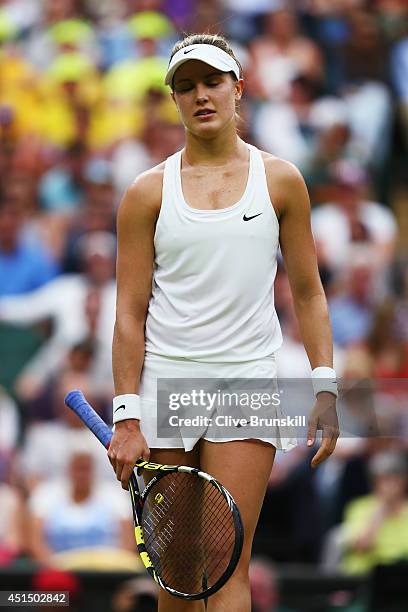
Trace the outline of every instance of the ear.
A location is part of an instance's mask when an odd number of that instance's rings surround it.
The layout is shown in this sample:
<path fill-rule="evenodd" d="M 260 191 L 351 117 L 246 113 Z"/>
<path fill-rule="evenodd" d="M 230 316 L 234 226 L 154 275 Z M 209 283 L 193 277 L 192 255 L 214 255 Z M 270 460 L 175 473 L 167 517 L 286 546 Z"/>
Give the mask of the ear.
<path fill-rule="evenodd" d="M 235 100 L 238 101 L 241 99 L 243 93 L 244 87 L 244 80 L 242 79 L 237 80 L 239 81 L 235 81 Z"/>

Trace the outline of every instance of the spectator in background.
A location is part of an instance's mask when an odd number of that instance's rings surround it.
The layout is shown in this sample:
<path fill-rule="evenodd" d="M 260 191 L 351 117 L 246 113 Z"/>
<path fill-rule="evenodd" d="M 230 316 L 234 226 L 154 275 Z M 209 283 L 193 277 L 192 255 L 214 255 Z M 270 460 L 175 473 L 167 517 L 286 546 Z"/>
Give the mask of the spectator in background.
<path fill-rule="evenodd" d="M 355 500 L 346 507 L 342 531 L 343 556 L 342 567 L 346 572 L 358 574 L 366 573 L 376 565 L 383 563 L 390 563 L 400 560 L 408 560 L 408 507 L 407 484 L 408 471 L 406 456 L 396 453 L 387 452 L 374 455 L 369 462 L 369 468 L 372 481 L 372 494 Z"/>
<path fill-rule="evenodd" d="M 398 324 L 396 303 L 389 299 L 381 303 L 374 311 L 372 324 L 366 339 L 348 348 L 345 355 L 346 369 L 344 373 L 347 378 L 358 380 L 365 379 L 371 380 L 376 391 L 375 402 L 377 425 L 381 434 L 387 436 L 405 436 L 408 432 L 408 416 L 407 409 L 408 389 L 404 383 L 408 378 L 408 344 Z M 356 398 L 355 412 L 362 414 L 362 403 L 361 398 Z"/>
<path fill-rule="evenodd" d="M 378 278 L 378 265 L 375 258 L 375 253 L 371 248 L 360 250 L 351 251 L 349 262 L 342 272 L 341 284 L 336 294 L 328 300 L 334 342 L 343 347 L 362 341 L 366 338 L 372 323 L 373 309 L 376 297 L 375 282 Z"/>
<path fill-rule="evenodd" d="M 24 57 L 20 48 L 15 45 L 4 44 L 2 48 L 2 54 L 0 58 L 0 131 L 2 147 L 9 148 L 26 139 L 27 134 L 33 135 L 38 133 L 38 125 L 36 125 L 40 118 L 40 109 L 38 103 L 38 96 L 39 76 L 32 67 L 28 58 Z"/>
<path fill-rule="evenodd" d="M 278 6 L 282 4 L 280 0 L 275 1 L 267 0 L 254 0 L 250 3 L 246 0 L 222 0 L 221 4 L 226 11 L 225 24 L 226 33 L 230 39 L 238 41 L 246 45 L 259 34 L 259 27 L 257 21 L 261 15 L 266 13 L 271 10 L 271 6 Z M 250 70 L 245 70 L 247 75 Z"/>
<path fill-rule="evenodd" d="M 329 170 L 333 162 L 356 153 L 358 148 L 351 136 L 347 106 L 342 99 L 331 96 L 321 96 L 321 85 L 314 80 L 302 75 L 297 75 L 291 80 L 288 100 L 284 102 L 265 102 L 254 109 L 252 121 L 254 134 L 258 143 L 266 150 L 296 164 L 305 175 L 308 183 L 312 188 L 321 183 L 327 183 L 332 181 Z"/>
<path fill-rule="evenodd" d="M 348 36 L 342 48 L 343 83 L 340 91 L 349 108 L 351 128 L 353 134 L 360 142 L 363 155 L 364 163 L 380 172 L 389 155 L 393 112 L 392 101 L 388 87 L 386 87 L 388 66 L 388 44 L 380 29 L 376 13 L 362 6 L 356 6 L 347 11 Z"/>
<path fill-rule="evenodd" d="M 323 64 L 320 50 L 311 39 L 306 38 L 299 33 L 299 25 L 296 13 L 288 8 L 279 8 L 269 13 L 265 14 L 263 22 L 263 33 L 254 40 L 249 47 L 252 60 L 252 68 L 248 72 L 248 88 L 250 95 L 260 100 L 283 101 L 288 99 L 290 88 L 290 82 L 294 76 L 300 74 L 313 80 L 321 81 L 323 77 Z"/>
<path fill-rule="evenodd" d="M 50 376 L 61 367 L 71 347 L 86 338 L 92 338 L 96 343 L 95 372 L 95 381 L 111 381 L 111 361 L 110 354 L 113 331 L 116 290 L 114 279 L 114 272 L 116 241 L 114 235 L 104 232 L 90 232 L 82 237 L 78 246 L 82 269 L 81 273 L 61 276 L 36 291 L 19 296 L 0 299 L 0 321 L 22 325 L 28 325 L 49 319 L 53 320 L 53 330 L 50 337 L 25 367 L 17 383 L 20 396 L 24 399 L 34 398 L 42 391 Z"/>
<path fill-rule="evenodd" d="M 42 111 L 41 115 L 40 132 L 42 139 L 58 148 L 67 148 L 73 142 L 81 139 L 88 143 L 91 137 L 91 113 L 100 96 L 100 76 L 95 66 L 87 56 L 77 51 L 68 51 L 56 56 L 43 77 L 41 85 L 41 103 Z"/>
<path fill-rule="evenodd" d="M 168 20 L 162 15 L 158 24 L 150 15 L 141 22 L 141 12 L 134 19 L 135 43 L 137 47 L 136 58 L 125 60 L 114 65 L 106 73 L 103 84 L 105 93 L 114 92 L 116 96 L 140 104 L 148 90 L 153 87 L 165 92 L 164 77 L 167 66 L 167 61 L 159 44 L 160 38 L 163 34 L 164 23 Z M 167 37 L 172 34 L 172 26 L 167 21 Z"/>
<path fill-rule="evenodd" d="M 5 200 L 12 200 L 21 211 L 23 219 L 23 237 L 31 245 L 36 248 L 39 242 L 43 244 L 43 248 L 48 249 L 54 258 L 59 262 L 61 257 L 61 234 L 67 226 L 62 214 L 52 214 L 41 208 L 41 194 L 39 190 L 40 184 L 38 178 L 45 170 L 47 165 L 41 158 L 41 147 L 36 145 L 36 139 L 31 139 L 30 143 L 24 141 L 14 151 L 9 172 L 4 175 L 3 188 Z"/>
<path fill-rule="evenodd" d="M 94 477 L 98 483 L 113 481 L 113 476 L 110 464 L 106 459 L 106 451 L 92 433 L 74 413 L 65 406 L 64 398 L 69 391 L 76 388 L 82 389 L 88 399 L 103 419 L 109 422 L 112 417 L 103 411 L 111 403 L 112 389 L 107 391 L 94 385 L 90 376 L 89 343 L 82 343 L 72 349 L 64 368 L 51 382 L 47 390 L 48 394 L 38 398 L 36 402 L 26 402 L 26 426 L 20 459 L 23 470 L 22 480 L 25 487 L 30 493 L 41 483 L 53 478 L 63 478 L 65 474 L 71 446 L 81 442 L 94 457 L 95 470 Z"/>
<path fill-rule="evenodd" d="M 318 97 L 319 91 L 319 86 L 316 81 L 302 75 L 294 74 L 288 83 L 288 93 L 285 99 L 279 102 L 273 101 L 264 102 L 256 111 L 253 118 L 254 123 L 253 130 L 257 141 L 265 150 L 294 163 L 303 171 L 307 168 L 313 149 L 315 131 L 312 118 L 314 105 Z"/>
<path fill-rule="evenodd" d="M 363 343 L 352 346 L 346 353 L 345 359 L 347 377 L 385 379 L 408 378 L 408 344 L 397 324 L 396 309 L 396 303 L 390 300 L 386 300 L 378 306 L 374 312 L 372 325 L 366 339 Z"/>
<path fill-rule="evenodd" d="M 62 263 L 63 270 L 68 273 L 80 272 L 83 266 L 81 248 L 81 238 L 89 233 L 101 232 L 107 235 L 115 233 L 115 195 L 113 183 L 112 163 L 105 158 L 91 157 L 86 162 L 83 169 L 84 191 L 83 205 L 72 215 L 66 219 Z"/>
<path fill-rule="evenodd" d="M 87 151 L 83 141 L 75 141 L 67 149 L 61 152 L 59 160 L 47 171 L 41 177 L 38 186 L 39 199 L 43 210 L 50 213 L 68 213 L 76 210 L 83 204 L 84 190 L 84 184 L 83 169 L 86 161 Z"/>
<path fill-rule="evenodd" d="M 347 13 L 347 20 L 349 28 L 349 34 L 343 48 L 343 56 L 344 78 L 346 83 L 357 83 L 367 81 L 385 82 L 387 73 L 387 49 L 385 37 L 382 37 L 377 18 L 377 16 L 374 11 L 367 10 L 361 2 L 360 6 L 351 6 Z"/>
<path fill-rule="evenodd" d="M 55 277 L 58 272 L 57 264 L 45 247 L 38 241 L 29 241 L 24 235 L 24 216 L 19 204 L 9 200 L 5 199 L 0 202 L 0 296 L 9 296 L 23 294 L 39 288 Z"/>
<path fill-rule="evenodd" d="M 326 96 L 314 103 L 311 121 L 312 126 L 315 132 L 315 137 L 308 164 L 305 170 L 307 183 L 311 193 L 311 200 L 313 204 L 326 203 L 331 201 L 333 193 L 332 185 L 333 181 L 332 170 L 336 163 L 342 160 L 358 160 L 361 156 L 359 140 L 352 134 L 347 104 L 341 98 Z"/>
<path fill-rule="evenodd" d="M 80 1 L 76 0 L 44 0 L 41 15 L 41 20 L 37 20 L 35 27 L 29 30 L 28 34 L 23 43 L 24 53 L 38 69 L 45 70 L 61 49 L 66 45 L 79 49 L 84 53 L 92 54 L 92 30 L 79 14 Z"/>
<path fill-rule="evenodd" d="M 104 72 L 116 63 L 131 58 L 134 52 L 134 47 L 130 31 L 125 20 L 126 8 L 124 2 L 108 2 L 102 3 L 93 1 L 89 3 L 87 7 L 93 18 L 96 25 L 97 42 L 99 51 L 99 67 Z"/>
<path fill-rule="evenodd" d="M 379 267 L 383 268 L 389 264 L 394 254 L 397 228 L 393 213 L 384 206 L 367 198 L 368 184 L 368 176 L 363 168 L 350 160 L 339 160 L 332 168 L 332 175 L 334 183 L 333 194 L 333 201 L 315 208 L 312 213 L 312 226 L 320 257 L 333 271 L 341 270 L 350 258 L 350 249 L 354 243 L 365 243 L 371 245 L 375 249 Z"/>
<path fill-rule="evenodd" d="M 104 390 L 96 386 L 93 381 L 92 372 L 96 349 L 95 342 L 89 337 L 73 345 L 60 369 L 52 375 L 44 386 L 43 391 L 33 398 L 28 398 L 22 401 L 26 423 L 31 423 L 51 421 L 57 418 L 60 414 L 59 405 L 63 402 L 62 388 L 79 388 L 98 405 L 103 401 Z"/>
<path fill-rule="evenodd" d="M 175 151 L 182 147 L 182 143 L 184 136 L 183 127 L 179 121 L 163 116 L 162 109 L 157 108 L 151 113 L 153 105 L 151 103 L 149 114 L 145 118 L 146 122 L 140 138 L 133 137 L 122 141 L 116 148 L 112 156 L 112 168 L 116 192 L 121 195 L 138 174 L 146 170 L 150 167 L 161 162 Z M 163 96 L 154 92 L 156 99 Z"/>
<path fill-rule="evenodd" d="M 86 448 L 80 445 L 72 449 L 65 478 L 55 481 L 44 482 L 36 488 L 29 501 L 30 520 L 29 547 L 33 559 L 43 564 L 52 565 L 54 553 L 77 549 L 101 547 L 130 550 L 134 549 L 133 529 L 129 501 L 120 489 L 114 483 L 101 485 L 96 483 L 94 477 L 94 465 L 92 456 Z"/>

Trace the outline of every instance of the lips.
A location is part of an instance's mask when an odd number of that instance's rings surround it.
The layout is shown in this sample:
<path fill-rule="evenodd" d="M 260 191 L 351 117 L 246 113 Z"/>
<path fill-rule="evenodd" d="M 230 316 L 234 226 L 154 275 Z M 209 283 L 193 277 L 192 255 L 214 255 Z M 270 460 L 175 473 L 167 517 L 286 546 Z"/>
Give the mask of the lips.
<path fill-rule="evenodd" d="M 193 115 L 196 116 L 201 116 L 205 115 L 214 114 L 215 112 L 214 110 L 210 109 L 202 109 L 198 111 Z"/>

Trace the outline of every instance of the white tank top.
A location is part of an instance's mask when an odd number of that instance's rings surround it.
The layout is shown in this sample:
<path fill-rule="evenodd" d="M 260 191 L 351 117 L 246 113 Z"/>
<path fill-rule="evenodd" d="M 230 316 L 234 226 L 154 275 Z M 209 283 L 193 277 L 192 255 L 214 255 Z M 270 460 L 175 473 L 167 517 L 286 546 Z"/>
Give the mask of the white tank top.
<path fill-rule="evenodd" d="M 259 149 L 248 144 L 250 154 L 249 173 L 245 191 L 240 200 L 230 207 L 214 210 L 195 209 L 188 205 L 183 196 L 181 177 L 181 150 L 166 159 L 164 171 L 162 201 L 154 237 L 155 255 L 152 290 L 146 322 L 145 346 L 147 354 L 217 363 L 239 362 L 260 359 L 273 353 L 282 344 L 282 336 L 274 305 L 273 287 L 277 266 L 277 253 L 279 242 L 279 224 L 269 196 L 263 159 Z"/>

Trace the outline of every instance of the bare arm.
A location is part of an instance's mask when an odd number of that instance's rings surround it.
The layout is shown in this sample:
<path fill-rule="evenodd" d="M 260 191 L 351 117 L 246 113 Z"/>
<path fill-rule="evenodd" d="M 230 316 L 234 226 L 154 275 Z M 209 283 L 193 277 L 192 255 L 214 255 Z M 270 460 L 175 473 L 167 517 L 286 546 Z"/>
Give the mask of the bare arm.
<path fill-rule="evenodd" d="M 119 207 L 117 226 L 118 238 L 117 277 L 117 302 L 112 354 L 113 374 L 116 394 L 137 393 L 139 389 L 140 378 L 144 357 L 144 329 L 148 305 L 151 294 L 154 252 L 153 238 L 158 211 L 157 206 L 157 198 L 161 198 L 161 191 L 158 192 L 158 180 L 161 176 L 157 173 L 141 175 L 126 193 Z"/>
<path fill-rule="evenodd" d="M 291 288 L 295 310 L 302 338 L 312 369 L 321 366 L 333 367 L 333 350 L 332 335 L 326 298 L 320 279 L 310 221 L 310 202 L 306 186 L 302 177 L 296 168 L 287 162 L 272 157 L 266 163 L 268 182 L 272 201 L 276 207 L 280 222 L 280 243 Z M 338 436 L 338 425 L 334 394 L 326 392 L 319 392 L 316 403 L 309 419 L 308 444 L 313 444 L 317 429 L 322 429 L 324 437 L 322 444 L 312 460 L 313 467 L 328 457 L 334 450 Z"/>
<path fill-rule="evenodd" d="M 116 316 L 112 352 L 113 375 L 116 395 L 131 393 L 138 393 L 145 349 L 145 323 L 151 291 L 154 255 L 154 231 L 161 200 L 162 176 L 161 166 L 158 166 L 140 176 L 126 193 L 120 205 L 118 215 L 117 297 Z M 140 457 L 148 459 L 149 450 L 141 433 L 138 419 L 127 419 L 116 424 L 108 455 L 117 477 L 122 483 L 122 488 L 127 488 L 128 481 L 136 460 Z"/>
<path fill-rule="evenodd" d="M 278 208 L 280 219 L 280 243 L 291 288 L 295 310 L 298 321 L 303 342 L 312 368 L 320 366 L 333 366 L 332 336 L 326 299 L 319 275 L 314 242 L 311 229 L 310 216 L 310 204 L 306 186 L 302 177 L 295 167 L 287 162 L 276 160 L 275 165 L 279 164 L 278 177 L 277 181 L 275 169 L 272 200 Z"/>

